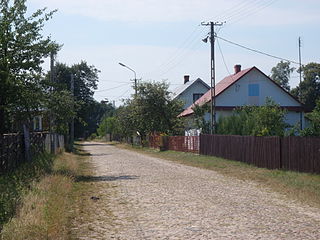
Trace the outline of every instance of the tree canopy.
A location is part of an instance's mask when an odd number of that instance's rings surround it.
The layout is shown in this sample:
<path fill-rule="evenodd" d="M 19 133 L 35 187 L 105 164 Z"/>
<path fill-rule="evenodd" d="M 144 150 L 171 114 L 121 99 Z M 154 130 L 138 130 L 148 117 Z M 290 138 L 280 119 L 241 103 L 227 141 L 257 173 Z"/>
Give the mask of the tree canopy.
<path fill-rule="evenodd" d="M 291 93 L 295 96 L 301 99 L 302 103 L 304 103 L 306 108 L 311 111 L 315 108 L 317 99 L 320 99 L 320 64 L 318 63 L 309 63 L 302 67 L 303 77 L 303 81 L 296 88 L 292 89 Z M 299 97 L 299 93 L 301 90 L 301 96 Z"/>
<path fill-rule="evenodd" d="M 76 109 L 75 128 L 75 137 L 87 137 L 96 131 L 101 120 L 106 113 L 110 115 L 114 110 L 112 104 L 106 101 L 98 102 L 93 98 L 94 92 L 97 88 L 99 70 L 92 65 L 88 65 L 88 63 L 82 60 L 80 63 L 69 66 L 65 64 L 61 63 L 57 63 L 55 67 L 56 82 L 55 87 L 55 91 L 71 90 L 71 75 L 73 75 L 74 83 L 74 96 L 75 100 L 78 104 L 78 108 Z"/>
<path fill-rule="evenodd" d="M 310 126 L 302 130 L 300 134 L 303 136 L 320 136 L 320 99 L 318 99 L 316 103 L 316 106 L 312 112 L 306 115 L 310 122 Z"/>
<path fill-rule="evenodd" d="M 161 82 L 143 82 L 138 85 L 137 90 L 138 94 L 131 99 L 126 100 L 123 106 L 119 107 L 114 114 L 115 122 L 110 119 L 105 119 L 100 125 L 100 129 L 108 129 L 107 132 L 116 134 L 122 137 L 128 137 L 134 134 L 140 134 L 143 139 L 146 135 L 154 133 L 177 134 L 181 133 L 182 129 L 182 120 L 176 117 L 182 110 L 182 103 L 178 100 L 174 100 L 171 98 L 171 94 L 168 90 L 168 84 Z M 110 131 L 110 125 L 114 129 Z"/>
<path fill-rule="evenodd" d="M 41 65 L 51 52 L 57 52 L 60 46 L 48 37 L 44 37 L 41 33 L 45 22 L 49 20 L 55 11 L 48 12 L 45 8 L 39 10 L 27 17 L 27 9 L 25 0 L 16 1 L 10 0 L 1 0 L 0 17 L 0 111 L 0 133 L 7 131 L 10 127 L 10 122 L 19 119 L 30 119 L 31 115 L 40 110 L 43 106 L 43 102 L 45 91 L 42 85 L 42 69 Z"/>
<path fill-rule="evenodd" d="M 294 70 L 294 68 L 290 67 L 290 62 L 288 62 L 280 61 L 276 66 L 271 69 L 271 79 L 277 83 L 286 90 L 289 91 L 290 89 L 289 83 L 290 75 Z"/>

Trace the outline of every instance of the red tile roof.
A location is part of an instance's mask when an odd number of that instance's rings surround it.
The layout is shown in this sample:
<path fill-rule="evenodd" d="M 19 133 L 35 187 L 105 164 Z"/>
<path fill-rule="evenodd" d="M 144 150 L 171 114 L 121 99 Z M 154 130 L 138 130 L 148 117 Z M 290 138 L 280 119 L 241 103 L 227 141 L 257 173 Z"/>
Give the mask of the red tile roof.
<path fill-rule="evenodd" d="M 256 67 L 252 67 L 241 71 L 236 74 L 232 74 L 232 75 L 226 77 L 218 83 L 216 85 L 216 90 L 215 95 L 216 97 L 223 92 L 232 85 L 245 75 L 250 71 Z M 211 93 L 211 90 L 210 90 L 207 92 L 193 104 L 190 106 L 180 114 L 179 115 L 178 117 L 182 117 L 187 116 L 194 113 L 192 109 L 194 106 L 196 104 L 201 106 L 206 103 L 210 102 Z"/>

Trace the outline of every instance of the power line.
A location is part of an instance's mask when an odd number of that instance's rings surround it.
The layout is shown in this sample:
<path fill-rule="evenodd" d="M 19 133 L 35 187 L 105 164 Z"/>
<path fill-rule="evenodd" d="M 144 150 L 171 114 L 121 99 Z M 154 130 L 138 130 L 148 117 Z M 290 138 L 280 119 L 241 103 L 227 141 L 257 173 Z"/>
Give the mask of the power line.
<path fill-rule="evenodd" d="M 106 89 L 95 91 L 96 92 L 102 92 L 111 90 L 119 88 L 127 85 L 129 83 L 126 83 L 115 87 Z"/>
<path fill-rule="evenodd" d="M 248 10 L 245 12 L 239 12 L 233 15 L 229 16 L 230 17 L 225 19 L 232 24 L 233 24 L 242 20 L 247 17 L 255 14 L 264 9 L 268 7 L 278 0 L 271 0 L 271 1 L 264 3 L 259 4 L 251 7 L 251 6 L 245 10 Z"/>
<path fill-rule="evenodd" d="M 268 7 L 278 0 L 271 0 L 270 2 L 266 3 L 262 3 L 261 5 L 257 5 L 249 8 L 247 8 L 247 13 L 243 14 L 244 13 L 240 11 L 237 13 L 227 17 L 225 19 L 228 24 L 223 26 L 222 27 L 218 29 L 217 33 L 219 33 L 221 29 L 225 28 L 234 24 L 252 15 L 256 14 L 264 9 Z"/>
<path fill-rule="evenodd" d="M 233 45 L 237 46 L 250 51 L 257 53 L 273 58 L 281 60 L 295 64 L 299 64 L 300 63 L 291 60 L 280 57 L 263 52 L 259 50 L 253 49 L 240 44 L 234 42 L 221 37 L 217 36 L 217 38 L 222 40 Z"/>

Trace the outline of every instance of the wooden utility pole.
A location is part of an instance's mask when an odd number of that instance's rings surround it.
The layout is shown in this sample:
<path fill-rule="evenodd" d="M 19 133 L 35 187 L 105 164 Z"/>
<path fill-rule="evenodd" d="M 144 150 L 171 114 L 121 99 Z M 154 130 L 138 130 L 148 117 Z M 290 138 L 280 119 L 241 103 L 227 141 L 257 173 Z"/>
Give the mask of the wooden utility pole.
<path fill-rule="evenodd" d="M 56 147 L 55 140 L 55 135 L 53 129 L 54 122 L 54 118 L 52 113 L 50 109 L 49 118 L 49 128 L 51 147 L 51 153 L 55 153 L 55 145 Z M 53 85 L 54 81 L 54 52 L 52 51 L 50 55 L 50 81 Z M 51 88 L 51 92 L 54 91 L 53 86 Z"/>
<path fill-rule="evenodd" d="M 216 125 L 216 103 L 215 98 L 216 94 L 215 83 L 215 48 L 214 50 L 215 44 L 215 34 L 216 36 L 214 29 L 215 26 L 222 26 L 223 24 L 224 23 L 216 22 L 208 22 L 206 23 L 202 22 L 201 25 L 205 26 L 209 26 L 210 24 L 210 34 L 211 54 L 211 71 L 210 69 L 211 75 L 211 89 L 210 93 L 211 103 L 210 107 L 211 111 L 210 118 L 211 123 L 210 126 L 210 132 L 212 135 L 215 131 Z"/>
<path fill-rule="evenodd" d="M 301 86 L 302 76 L 302 72 L 301 55 L 301 40 L 300 36 L 298 40 L 299 44 L 299 69 L 300 67 L 299 76 L 299 100 L 301 104 L 302 101 Z M 302 114 L 302 107 L 301 105 L 300 116 L 300 129 L 301 131 L 303 127 L 302 122 L 303 117 Z"/>
<path fill-rule="evenodd" d="M 74 140 L 74 118 L 73 116 L 71 121 L 70 128 L 70 151 L 73 152 Z M 74 76 L 75 75 L 71 74 L 71 92 L 74 98 Z M 72 107 L 74 111 L 74 104 Z"/>

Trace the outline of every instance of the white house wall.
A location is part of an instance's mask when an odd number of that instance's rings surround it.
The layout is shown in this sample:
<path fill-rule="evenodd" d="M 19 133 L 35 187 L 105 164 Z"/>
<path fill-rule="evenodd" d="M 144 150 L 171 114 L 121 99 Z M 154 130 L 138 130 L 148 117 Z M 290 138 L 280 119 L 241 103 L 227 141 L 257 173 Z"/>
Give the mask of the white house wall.
<path fill-rule="evenodd" d="M 203 94 L 207 92 L 208 90 L 209 89 L 200 82 L 196 82 L 188 88 L 182 93 L 178 96 L 178 99 L 182 100 L 185 103 L 183 107 L 185 109 L 191 105 L 193 104 L 193 94 L 200 93 L 198 94 Z"/>
<path fill-rule="evenodd" d="M 290 111 L 288 111 L 285 116 L 285 122 L 288 124 L 292 127 L 296 125 L 300 122 L 300 112 Z M 216 121 L 218 121 L 221 117 L 225 117 L 230 116 L 234 113 L 231 111 L 223 111 L 220 110 L 216 111 Z M 305 128 L 306 126 L 304 115 L 304 112 L 302 115 L 302 127 Z M 210 121 L 210 113 L 206 113 L 205 115 L 205 119 L 206 121 Z"/>
<path fill-rule="evenodd" d="M 281 89 L 275 84 L 270 81 L 266 76 L 262 74 L 257 70 L 255 69 L 248 73 L 244 76 L 238 81 L 216 97 L 216 107 L 222 106 L 229 107 L 234 106 L 257 105 L 261 106 L 265 104 L 266 98 L 269 97 L 281 106 L 290 106 L 295 107 L 300 106 L 300 103 Z M 300 122 L 300 112 L 288 111 L 285 117 L 285 120 L 289 125 L 294 126 Z M 253 98 L 249 96 L 249 84 L 259 84 L 259 96 L 256 96 Z M 216 113 L 216 120 L 218 121 L 220 117 L 224 117 L 232 115 L 232 110 L 217 110 Z M 210 113 L 207 113 L 204 118 L 208 121 L 210 121 Z M 302 120 L 302 124 L 304 128 L 305 125 L 305 119 L 303 113 Z"/>
<path fill-rule="evenodd" d="M 232 106 L 255 105 L 264 105 L 267 97 L 272 98 L 275 102 L 281 106 L 300 106 L 300 103 L 293 98 L 287 94 L 280 88 L 275 84 L 271 82 L 268 78 L 255 69 L 254 69 L 248 73 L 218 96 L 216 100 L 216 106 Z M 255 84 L 259 85 L 259 96 L 255 98 L 249 96 L 249 84 Z"/>

